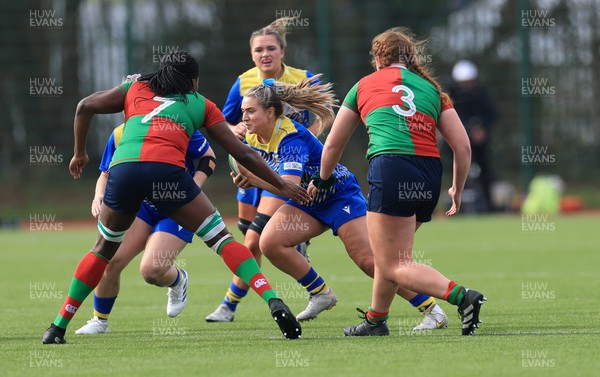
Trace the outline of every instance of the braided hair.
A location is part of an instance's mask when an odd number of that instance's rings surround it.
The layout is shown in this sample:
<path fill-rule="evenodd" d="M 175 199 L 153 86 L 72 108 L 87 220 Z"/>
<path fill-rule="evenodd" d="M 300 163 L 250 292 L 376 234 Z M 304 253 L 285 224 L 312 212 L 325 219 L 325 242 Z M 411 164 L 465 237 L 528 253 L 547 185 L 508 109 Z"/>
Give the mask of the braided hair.
<path fill-rule="evenodd" d="M 155 72 L 143 75 L 137 80 L 141 82 L 146 82 L 150 89 L 158 96 L 165 96 L 178 94 L 185 103 L 187 103 L 187 99 L 186 95 L 195 92 L 192 80 L 197 79 L 199 72 L 199 67 L 197 62 L 191 54 L 186 51 L 178 50 L 162 57 L 159 69 Z"/>

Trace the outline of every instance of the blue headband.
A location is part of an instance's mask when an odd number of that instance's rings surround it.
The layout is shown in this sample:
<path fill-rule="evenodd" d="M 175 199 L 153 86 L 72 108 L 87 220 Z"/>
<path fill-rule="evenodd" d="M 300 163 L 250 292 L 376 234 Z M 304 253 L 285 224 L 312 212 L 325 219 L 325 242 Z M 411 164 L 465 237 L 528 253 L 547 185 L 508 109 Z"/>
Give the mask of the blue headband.
<path fill-rule="evenodd" d="M 273 85 L 276 81 L 276 80 L 272 78 L 268 78 L 270 79 L 263 79 L 262 81 L 264 86 L 272 87 L 273 89 L 274 85 Z"/>

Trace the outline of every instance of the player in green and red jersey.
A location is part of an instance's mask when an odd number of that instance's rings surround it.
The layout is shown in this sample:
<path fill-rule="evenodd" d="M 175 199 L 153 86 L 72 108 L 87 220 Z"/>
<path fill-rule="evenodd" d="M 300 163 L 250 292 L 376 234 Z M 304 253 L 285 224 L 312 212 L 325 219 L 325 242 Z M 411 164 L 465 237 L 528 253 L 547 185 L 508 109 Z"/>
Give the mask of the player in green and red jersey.
<path fill-rule="evenodd" d="M 309 296 L 309 305 L 296 317 L 300 322 L 314 319 L 323 311 L 331 308 L 337 303 L 337 297 L 324 280 L 311 266 L 308 261 L 297 253 L 292 246 L 317 236 L 329 228 L 341 239 L 348 254 L 360 269 L 370 277 L 374 277 L 374 258 L 365 229 L 367 204 L 356 178 L 346 167 L 338 164 L 334 171 L 333 184 L 319 193 L 311 202 L 304 205 L 286 201 L 269 220 L 260 238 L 260 250 L 276 267 L 293 277 L 306 289 Z M 334 118 L 332 109 L 335 104 L 330 84 L 314 84 L 314 77 L 295 85 L 270 80 L 249 90 L 245 95 L 242 103 L 243 119 L 249 129 L 246 138 L 249 145 L 260 154 L 267 163 L 284 178 L 297 182 L 306 187 L 314 174 L 318 174 L 323 146 L 316 137 L 302 126 L 283 115 L 284 103 L 296 109 L 308 109 L 325 121 Z M 397 294 L 409 301 L 423 313 L 423 321 L 413 330 L 431 330 L 444 328 L 448 319 L 432 297 L 415 293 L 399 287 Z M 243 172 L 244 179 L 237 183 L 242 187 L 246 186 L 246 181 L 253 186 L 271 190 L 247 172 Z"/>
<path fill-rule="evenodd" d="M 67 326 L 82 302 L 97 285 L 101 278 L 108 262 L 116 252 L 126 231 L 133 221 L 145 197 L 162 213 L 172 218 L 175 222 L 199 236 L 205 243 L 221 256 L 228 267 L 250 285 L 269 305 L 272 314 L 286 338 L 298 338 L 301 334 L 300 326 L 287 306 L 277 296 L 248 249 L 235 241 L 223 222 L 219 213 L 185 170 L 185 155 L 191 134 L 201 127 L 206 127 L 208 134 L 228 152 L 252 171 L 275 186 L 291 198 L 300 202 L 309 200 L 306 191 L 298 186 L 279 177 L 252 149 L 241 143 L 229 129 L 221 112 L 213 103 L 198 93 L 198 64 L 190 54 L 184 51 L 177 51 L 165 56 L 158 71 L 140 77 L 138 81 L 123 84 L 110 90 L 93 93 L 79 102 L 74 119 L 75 137 L 74 155 L 69 165 L 70 174 L 78 180 L 89 159 L 86 152 L 86 140 L 93 115 L 125 111 L 125 125 L 121 141 L 112 159 L 104 199 L 98 219 L 99 236 L 91 252 L 87 253 L 76 268 L 67 297 L 59 313 L 41 339 L 44 344 L 65 343 L 64 336 Z"/>
<path fill-rule="evenodd" d="M 376 72 L 363 78 L 349 91 L 337 116 L 323 150 L 320 175 L 309 189 L 310 195 L 315 195 L 321 182 L 329 179 L 350 137 L 361 119 L 365 125 L 369 136 L 367 155 L 369 162 L 368 180 L 370 185 L 367 218 L 367 227 L 376 265 L 372 305 L 365 314 L 365 321 L 357 326 L 346 327 L 344 331 L 347 336 L 385 335 L 389 333 L 386 322 L 394 294 L 398 286 L 444 299 L 457 306 L 462 322 L 462 335 L 471 335 L 478 326 L 480 308 L 485 298 L 481 293 L 467 289 L 448 279 L 430 266 L 415 262 L 412 257 L 414 234 L 422 223 L 430 221 L 439 197 L 442 171 L 436 140 L 436 128 L 441 133 L 454 152 L 453 186 L 449 190 L 453 205 L 446 215 L 454 216 L 460 210 L 461 196 L 470 165 L 470 144 L 464 128 L 449 99 L 421 62 L 416 48 L 419 44 L 406 29 L 393 28 L 373 38 L 371 53 Z"/>

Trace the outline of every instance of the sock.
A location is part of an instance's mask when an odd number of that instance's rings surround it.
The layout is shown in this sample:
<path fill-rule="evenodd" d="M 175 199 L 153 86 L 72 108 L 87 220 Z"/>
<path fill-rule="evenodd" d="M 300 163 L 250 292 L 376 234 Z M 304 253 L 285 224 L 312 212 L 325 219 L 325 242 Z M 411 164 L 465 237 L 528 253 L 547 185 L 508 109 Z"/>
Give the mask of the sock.
<path fill-rule="evenodd" d="M 236 309 L 242 298 L 246 296 L 248 290 L 243 289 L 235 285 L 233 281 L 232 281 L 223 301 L 221 302 L 224 304 L 231 310 L 235 312 Z"/>
<path fill-rule="evenodd" d="M 457 285 L 454 281 L 449 281 L 448 288 L 443 298 L 448 302 L 454 305 L 460 306 L 464 300 L 465 288 L 462 286 Z"/>
<path fill-rule="evenodd" d="M 106 268 L 108 261 L 95 252 L 88 252 L 79 263 L 75 270 L 73 279 L 72 279 L 68 294 L 59 313 L 53 323 L 58 327 L 66 329 L 69 323 L 81 304 L 85 299 L 94 289 L 100 281 Z"/>
<path fill-rule="evenodd" d="M 303 277 L 297 281 L 304 287 L 311 296 L 313 296 L 326 291 L 328 287 L 321 276 L 311 267 L 308 273 Z"/>
<path fill-rule="evenodd" d="M 374 325 L 379 324 L 385 321 L 389 318 L 389 311 L 387 312 L 377 312 L 371 307 L 370 306 L 365 316 L 365 318 L 369 324 Z"/>
<path fill-rule="evenodd" d="M 93 314 L 97 317 L 102 320 L 108 320 L 110 314 L 117 297 L 107 298 L 99 297 L 94 294 L 94 310 Z"/>
<path fill-rule="evenodd" d="M 167 287 L 174 287 L 179 283 L 181 274 L 178 268 L 176 268 L 177 274 L 177 276 L 174 282 L 170 285 Z"/>
<path fill-rule="evenodd" d="M 430 311 L 436 304 L 436 302 L 434 298 L 430 296 L 422 294 L 417 294 L 414 298 L 409 301 L 409 302 L 423 314 Z"/>
<path fill-rule="evenodd" d="M 230 270 L 247 284 L 267 303 L 273 298 L 278 298 L 267 279 L 262 273 L 253 255 L 248 248 L 236 241 L 232 237 L 222 242 L 219 246 L 217 251 L 220 255 Z"/>

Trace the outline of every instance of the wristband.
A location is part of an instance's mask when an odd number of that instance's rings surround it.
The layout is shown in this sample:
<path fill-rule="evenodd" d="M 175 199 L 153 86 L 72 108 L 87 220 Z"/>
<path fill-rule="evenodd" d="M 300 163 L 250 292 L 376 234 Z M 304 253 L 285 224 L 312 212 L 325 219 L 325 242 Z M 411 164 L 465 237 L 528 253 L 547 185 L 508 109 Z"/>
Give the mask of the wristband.
<path fill-rule="evenodd" d="M 321 179 L 320 176 L 320 171 L 316 171 L 311 177 L 311 179 L 313 182 L 314 186 L 318 188 L 319 189 L 327 189 L 331 187 L 335 184 L 336 180 L 335 176 L 333 174 L 326 180 Z"/>

